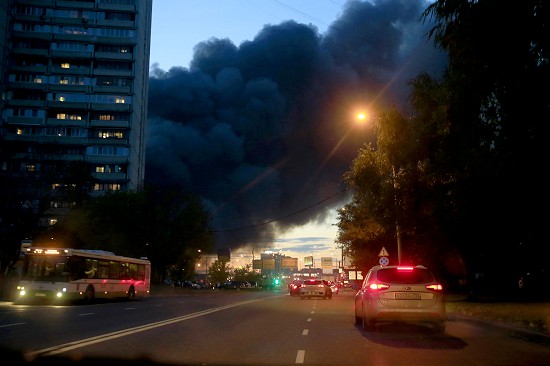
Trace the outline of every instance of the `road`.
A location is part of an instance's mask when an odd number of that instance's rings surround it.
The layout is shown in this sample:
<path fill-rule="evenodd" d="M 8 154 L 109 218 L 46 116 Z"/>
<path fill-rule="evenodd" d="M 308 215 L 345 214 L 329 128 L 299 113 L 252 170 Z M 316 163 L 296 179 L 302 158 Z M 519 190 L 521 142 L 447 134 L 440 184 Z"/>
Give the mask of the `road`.
<path fill-rule="evenodd" d="M 197 290 L 180 293 L 176 296 L 162 296 L 127 302 L 106 302 L 90 305 L 50 306 L 46 305 L 14 305 L 8 302 L 0 303 L 0 346 L 21 351 L 29 358 L 47 356 L 79 359 L 96 357 L 125 360 L 144 359 L 164 364 L 257 365 L 411 365 L 537 365 L 548 364 L 550 359 L 550 347 L 533 343 L 469 322 L 449 321 L 444 335 L 434 334 L 429 328 L 418 325 L 385 325 L 370 333 L 354 325 L 353 306 L 353 292 L 345 292 L 334 296 L 332 300 L 301 300 L 284 292 Z"/>

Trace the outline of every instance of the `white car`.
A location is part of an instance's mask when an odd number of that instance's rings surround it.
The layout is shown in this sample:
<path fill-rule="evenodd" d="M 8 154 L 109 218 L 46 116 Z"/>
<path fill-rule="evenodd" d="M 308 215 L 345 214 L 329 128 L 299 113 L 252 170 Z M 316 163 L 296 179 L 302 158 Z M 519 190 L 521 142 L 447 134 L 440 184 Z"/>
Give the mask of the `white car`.
<path fill-rule="evenodd" d="M 303 299 L 308 298 L 313 298 L 317 297 L 327 299 L 332 299 L 332 291 L 327 281 L 320 279 L 306 279 L 303 283 L 300 289 L 300 298 Z"/>
<path fill-rule="evenodd" d="M 356 294 L 354 307 L 355 315 L 355 324 L 361 324 L 365 330 L 373 330 L 376 323 L 383 322 L 414 322 L 429 323 L 433 325 L 436 332 L 444 333 L 447 318 L 442 286 L 435 278 L 431 271 L 423 266 L 398 266 L 376 266 L 370 269 L 364 279 L 361 287 Z"/>

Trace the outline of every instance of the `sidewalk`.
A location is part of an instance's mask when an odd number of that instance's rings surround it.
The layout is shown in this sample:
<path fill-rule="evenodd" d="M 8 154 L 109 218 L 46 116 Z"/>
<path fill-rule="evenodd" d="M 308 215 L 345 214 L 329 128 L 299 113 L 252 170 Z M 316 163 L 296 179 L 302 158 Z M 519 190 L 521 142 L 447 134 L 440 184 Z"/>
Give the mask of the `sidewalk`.
<path fill-rule="evenodd" d="M 486 299 L 475 301 L 470 301 L 464 296 L 451 295 L 446 297 L 446 307 L 449 320 L 456 320 L 471 321 L 488 327 L 497 328 L 511 335 L 539 343 L 550 345 L 550 302 L 544 301 L 500 301 L 496 299 Z"/>

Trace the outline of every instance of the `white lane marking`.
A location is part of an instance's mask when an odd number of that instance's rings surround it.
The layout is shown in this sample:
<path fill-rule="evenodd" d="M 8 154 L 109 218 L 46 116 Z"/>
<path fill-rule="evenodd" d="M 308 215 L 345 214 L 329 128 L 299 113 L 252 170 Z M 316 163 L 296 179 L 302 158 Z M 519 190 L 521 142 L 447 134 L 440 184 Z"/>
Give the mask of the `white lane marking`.
<path fill-rule="evenodd" d="M 78 316 L 88 316 L 96 314 L 94 313 L 81 313 L 83 314 L 78 314 Z"/>
<path fill-rule="evenodd" d="M 239 306 L 245 305 L 255 302 L 262 301 L 262 299 L 255 299 L 227 305 L 216 308 L 209 309 L 186 315 L 149 324 L 118 331 L 63 344 L 31 352 L 26 353 L 25 357 L 35 358 L 35 356 L 54 355 L 66 352 L 71 350 L 106 341 L 145 331 L 198 317 Z"/>
<path fill-rule="evenodd" d="M 312 318 L 309 318 L 308 317 L 307 322 L 311 322 L 312 320 Z"/>
<path fill-rule="evenodd" d="M 308 336 L 309 330 L 308 329 L 304 329 L 302 333 L 302 335 L 306 336 L 307 334 Z"/>
<path fill-rule="evenodd" d="M 126 308 L 123 310 L 134 310 L 137 308 L 133 307 L 129 307 L 131 308 Z"/>
<path fill-rule="evenodd" d="M 305 355 L 305 350 L 298 350 L 295 362 L 296 364 L 300 364 L 304 363 Z"/>
<path fill-rule="evenodd" d="M 316 311 L 311 311 L 311 314 L 314 314 L 315 312 Z"/>
<path fill-rule="evenodd" d="M 20 325 L 26 324 L 25 322 L 21 322 L 19 323 L 14 323 L 10 324 L 0 325 L 0 328 L 10 327 Z"/>

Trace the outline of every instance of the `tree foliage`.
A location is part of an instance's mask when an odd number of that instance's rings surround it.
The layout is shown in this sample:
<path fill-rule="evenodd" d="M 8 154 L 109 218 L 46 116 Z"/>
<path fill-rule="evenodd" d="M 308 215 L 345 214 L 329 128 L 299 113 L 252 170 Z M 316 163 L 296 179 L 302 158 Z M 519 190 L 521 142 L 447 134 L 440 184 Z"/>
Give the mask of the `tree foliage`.
<path fill-rule="evenodd" d="M 212 248 L 213 240 L 208 226 L 209 217 L 197 196 L 177 191 L 158 191 L 147 189 L 139 192 L 120 192 L 112 193 L 92 199 L 85 204 L 72 210 L 63 220 L 36 238 L 35 242 L 50 243 L 51 237 L 55 238 L 57 245 L 68 247 L 109 250 L 119 255 L 134 257 L 148 257 L 153 265 L 154 274 L 157 279 L 164 277 L 169 269 L 180 274 L 178 279 L 190 279 L 194 272 L 194 265 L 200 251 L 207 251 Z"/>
<path fill-rule="evenodd" d="M 548 278 L 543 259 L 526 257 L 544 250 L 543 200 L 545 196 L 541 176 L 544 165 L 543 124 L 550 119 L 550 93 L 547 87 L 550 56 L 545 30 L 548 26 L 549 4 L 541 0 L 527 0 L 520 3 L 491 0 L 440 0 L 432 3 L 425 11 L 424 18 L 434 17 L 435 26 L 430 33 L 431 39 L 449 55 L 449 63 L 441 81 L 421 73 L 412 82 L 411 113 L 405 114 L 394 109 L 383 112 L 377 120 L 377 143 L 363 147 L 343 179 L 354 192 L 353 200 L 339 212 L 339 231 L 337 240 L 355 256 L 355 262 L 367 268 L 376 260 L 375 255 L 383 245 L 395 254 L 396 222 L 401 229 L 405 258 L 413 262 L 427 264 L 450 276 L 467 276 L 471 282 L 482 276 L 495 288 L 509 288 L 522 272 L 535 272 Z M 503 273 L 502 268 L 519 268 Z"/>
<path fill-rule="evenodd" d="M 231 276 L 232 269 L 228 262 L 220 260 L 215 260 L 211 265 L 208 270 L 208 275 L 209 281 L 213 284 L 221 284 L 228 280 Z"/>

